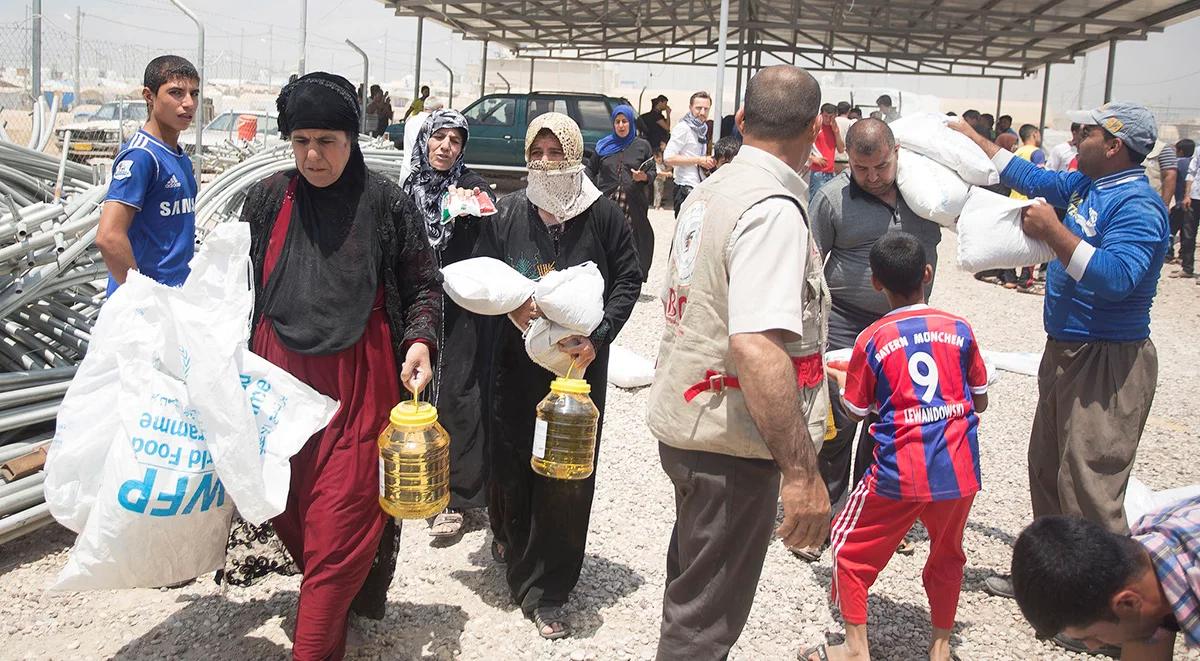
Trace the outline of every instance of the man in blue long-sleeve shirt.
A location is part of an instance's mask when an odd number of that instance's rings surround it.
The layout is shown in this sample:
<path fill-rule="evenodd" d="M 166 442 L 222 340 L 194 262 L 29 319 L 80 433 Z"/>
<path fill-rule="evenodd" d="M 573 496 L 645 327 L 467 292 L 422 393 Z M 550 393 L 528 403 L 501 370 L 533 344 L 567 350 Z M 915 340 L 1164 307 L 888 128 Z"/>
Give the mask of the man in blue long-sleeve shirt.
<path fill-rule="evenodd" d="M 1113 102 L 1070 118 L 1081 124 L 1077 172 L 1045 171 L 986 140 L 962 122 L 951 125 L 973 139 L 1001 170 L 1001 184 L 1032 197 L 1045 198 L 1025 211 L 1024 233 L 1048 243 L 1057 255 L 1048 270 L 1043 320 L 1048 337 L 1039 373 L 1039 397 L 1028 454 L 1033 515 L 1077 514 L 1119 534 L 1129 533 L 1122 506 L 1128 477 L 1155 392 L 1158 359 L 1149 333 L 1150 312 L 1168 244 L 1168 214 L 1160 195 L 1150 187 L 1141 164 L 1155 143 L 1157 130 L 1152 114 L 1140 105 Z M 1011 592 L 1004 582 L 991 580 L 988 586 L 998 593 Z M 1067 209 L 1060 222 L 1053 207 Z"/>

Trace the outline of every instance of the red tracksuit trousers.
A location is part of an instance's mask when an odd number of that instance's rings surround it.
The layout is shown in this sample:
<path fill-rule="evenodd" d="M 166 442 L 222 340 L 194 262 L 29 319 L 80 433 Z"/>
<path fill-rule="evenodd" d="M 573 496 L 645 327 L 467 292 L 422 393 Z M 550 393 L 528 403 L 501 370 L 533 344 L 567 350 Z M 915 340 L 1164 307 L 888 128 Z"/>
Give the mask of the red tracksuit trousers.
<path fill-rule="evenodd" d="M 831 597 L 838 606 L 846 624 L 860 625 L 867 623 L 867 592 L 895 552 L 908 530 L 918 518 L 928 530 L 931 546 L 922 577 L 929 603 L 932 623 L 935 628 L 953 629 L 965 563 L 962 536 L 974 496 L 931 502 L 916 502 L 891 499 L 871 492 L 868 479 L 860 482 L 832 526 L 831 541 L 834 569 Z"/>

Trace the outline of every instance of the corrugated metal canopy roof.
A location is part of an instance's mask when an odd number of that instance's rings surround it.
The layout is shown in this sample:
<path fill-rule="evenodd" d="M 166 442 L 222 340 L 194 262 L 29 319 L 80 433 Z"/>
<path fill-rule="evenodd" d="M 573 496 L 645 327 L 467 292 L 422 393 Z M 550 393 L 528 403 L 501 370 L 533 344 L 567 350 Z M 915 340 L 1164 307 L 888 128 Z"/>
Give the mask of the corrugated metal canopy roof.
<path fill-rule="evenodd" d="M 1200 10 L 1200 0 L 1179 3 L 1162 0 L 945 0 L 923 3 L 911 0 L 731 0 L 727 60 L 734 65 L 741 49 L 764 66 L 782 61 L 812 70 L 998 77 L 1020 77 L 1045 64 L 1067 62 L 1086 51 L 1113 40 L 1140 40 Z M 525 57 L 703 65 L 716 65 L 720 0 L 483 0 L 464 2 L 429 0 L 379 0 L 400 16 L 425 17 L 443 24 L 470 40 L 488 40 L 507 46 Z"/>

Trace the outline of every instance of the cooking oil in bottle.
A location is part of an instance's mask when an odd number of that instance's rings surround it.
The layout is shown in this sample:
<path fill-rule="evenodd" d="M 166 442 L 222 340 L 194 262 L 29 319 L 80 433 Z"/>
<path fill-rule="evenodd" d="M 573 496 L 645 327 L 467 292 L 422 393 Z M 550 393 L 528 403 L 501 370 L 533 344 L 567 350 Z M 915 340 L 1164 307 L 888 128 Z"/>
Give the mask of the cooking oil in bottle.
<path fill-rule="evenodd" d="M 379 436 L 380 457 L 379 461 L 380 505 L 387 514 L 399 519 L 423 519 L 441 513 L 449 503 L 449 436 L 438 422 L 437 409 L 431 404 L 414 400 L 400 403 L 391 410 L 389 426 Z"/>
<path fill-rule="evenodd" d="M 551 385 L 551 391 L 537 406 L 531 466 L 536 473 L 551 478 L 569 480 L 585 479 L 593 474 L 594 459 L 599 412 L 589 396 L 590 386 L 584 379 L 558 378 Z"/>

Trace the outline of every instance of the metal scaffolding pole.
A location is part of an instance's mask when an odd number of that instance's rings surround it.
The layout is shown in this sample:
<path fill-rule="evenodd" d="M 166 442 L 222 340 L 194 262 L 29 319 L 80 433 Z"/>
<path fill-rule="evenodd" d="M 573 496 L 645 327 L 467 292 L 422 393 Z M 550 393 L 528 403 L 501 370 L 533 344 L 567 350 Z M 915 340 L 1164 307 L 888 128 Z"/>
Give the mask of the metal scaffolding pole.
<path fill-rule="evenodd" d="M 506 93 L 511 93 L 511 84 L 505 76 L 501 73 L 497 71 L 497 76 L 501 78 L 501 80 L 505 83 L 506 87 Z"/>
<path fill-rule="evenodd" d="M 74 58 L 74 100 L 72 105 L 80 103 L 81 85 L 80 81 L 81 77 L 81 53 L 82 21 L 83 15 L 80 7 L 77 6 L 75 23 L 76 25 L 76 36 Z"/>
<path fill-rule="evenodd" d="M 488 54 L 488 40 L 483 40 L 482 67 L 480 83 L 480 97 L 484 96 L 486 93 L 485 89 L 487 72 Z"/>
<path fill-rule="evenodd" d="M 368 133 L 367 120 L 367 93 L 369 82 L 369 60 L 366 52 L 349 39 L 345 39 L 345 43 L 357 52 L 363 58 L 363 74 L 362 83 L 360 87 L 360 101 L 361 105 L 360 126 L 360 132 L 365 134 Z"/>
<path fill-rule="evenodd" d="M 1103 99 L 1106 104 L 1111 100 L 1116 56 L 1116 50 L 1117 40 L 1114 39 L 1109 41 L 1108 55 Z"/>
<path fill-rule="evenodd" d="M 722 0 L 720 12 L 718 45 L 717 54 L 717 78 L 713 103 L 713 137 L 711 143 L 715 145 L 721 136 L 721 131 L 726 62 L 729 15 L 729 0 Z"/>
<path fill-rule="evenodd" d="M 423 27 L 424 17 L 418 17 L 417 24 L 417 35 L 415 61 L 414 88 L 414 100 L 420 98 L 423 39 Z"/>
<path fill-rule="evenodd" d="M 41 0 L 33 0 L 32 7 L 31 61 L 31 95 L 36 100 L 41 98 L 42 92 L 41 68 L 42 62 L 42 5 Z"/>
<path fill-rule="evenodd" d="M 435 62 L 444 68 L 447 72 L 449 76 L 449 84 L 448 101 L 446 104 L 446 108 L 454 108 L 454 71 L 439 58 L 435 58 Z"/>
<path fill-rule="evenodd" d="M 534 74 L 535 68 L 536 58 L 530 58 L 529 79 L 529 90 L 531 94 L 534 89 Z"/>
<path fill-rule="evenodd" d="M 308 4 L 307 0 L 301 0 L 300 52 L 299 57 L 299 63 L 298 76 L 303 76 L 306 72 L 306 61 L 307 23 L 307 8 Z"/>
<path fill-rule="evenodd" d="M 196 64 L 200 78 L 196 109 L 193 121 L 195 128 L 195 143 L 192 163 L 196 181 L 199 182 L 201 178 L 201 171 L 203 147 L 204 102 L 205 68 L 204 60 L 205 52 L 205 33 L 204 26 L 195 13 L 188 8 L 179 0 L 171 0 L 172 4 L 193 21 L 196 25 L 198 32 L 198 56 Z"/>
<path fill-rule="evenodd" d="M 1001 76 L 998 80 L 998 87 L 996 109 L 995 117 L 997 121 L 1002 114 L 1002 103 L 1005 79 Z"/>
<path fill-rule="evenodd" d="M 1047 104 L 1051 65 L 1048 62 L 1045 66 L 1041 102 L 1041 107 L 1039 125 L 1039 131 L 1044 135 L 1046 126 Z"/>

